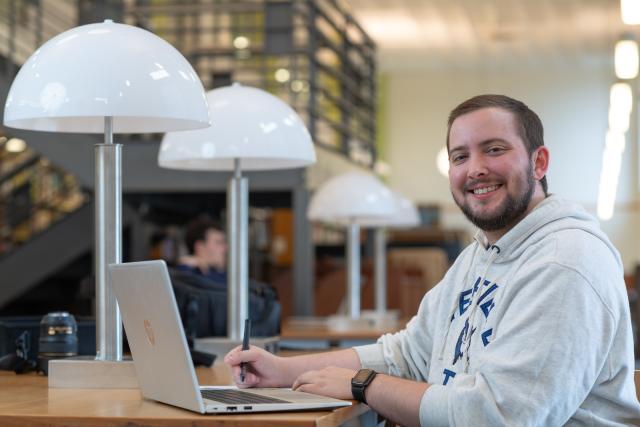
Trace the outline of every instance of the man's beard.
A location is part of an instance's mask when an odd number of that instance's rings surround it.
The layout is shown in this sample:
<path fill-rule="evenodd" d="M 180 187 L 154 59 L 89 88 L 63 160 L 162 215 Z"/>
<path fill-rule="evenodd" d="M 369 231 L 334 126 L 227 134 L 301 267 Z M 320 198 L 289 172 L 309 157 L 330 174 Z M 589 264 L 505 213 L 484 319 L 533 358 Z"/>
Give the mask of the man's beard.
<path fill-rule="evenodd" d="M 454 196 L 454 200 L 469 221 L 479 228 L 484 231 L 491 231 L 502 230 L 511 224 L 525 213 L 533 196 L 535 188 L 535 181 L 533 175 L 533 167 L 530 165 L 527 172 L 526 186 L 524 191 L 517 198 L 508 193 L 504 201 L 497 209 L 496 213 L 488 217 L 484 217 L 474 214 L 469 205 L 463 200 L 461 204 Z"/>

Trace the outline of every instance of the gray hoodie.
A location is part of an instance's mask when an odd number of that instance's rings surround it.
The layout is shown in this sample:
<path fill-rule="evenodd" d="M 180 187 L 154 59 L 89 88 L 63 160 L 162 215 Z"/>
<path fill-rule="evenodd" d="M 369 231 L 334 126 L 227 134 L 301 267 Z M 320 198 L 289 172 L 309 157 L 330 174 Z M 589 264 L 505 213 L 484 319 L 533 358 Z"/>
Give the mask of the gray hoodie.
<path fill-rule="evenodd" d="M 609 426 L 632 425 L 640 421 L 640 404 L 635 395 L 633 345 L 628 301 L 619 254 L 599 227 L 597 221 L 580 206 L 550 195 L 492 246 L 487 245 L 483 234 L 478 234 L 475 242 L 464 250 L 439 284 L 424 297 L 417 314 L 402 331 L 381 337 L 375 345 L 355 347 L 363 366 L 382 372 L 432 384 L 421 398 L 420 419 L 422 426 L 551 426 L 570 425 Z"/>

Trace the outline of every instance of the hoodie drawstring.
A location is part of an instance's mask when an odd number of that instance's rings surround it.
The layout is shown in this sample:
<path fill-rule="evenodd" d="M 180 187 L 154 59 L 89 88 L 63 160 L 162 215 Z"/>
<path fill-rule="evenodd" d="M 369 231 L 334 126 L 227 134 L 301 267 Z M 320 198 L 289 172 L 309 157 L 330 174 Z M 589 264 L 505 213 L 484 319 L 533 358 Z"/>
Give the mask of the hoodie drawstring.
<path fill-rule="evenodd" d="M 452 305 L 447 318 L 447 323 L 446 330 L 442 345 L 440 351 L 439 356 L 439 360 L 442 361 L 444 357 L 445 350 L 447 345 L 449 334 L 455 313 L 458 306 L 458 299 L 454 297 Z M 474 251 L 470 262 L 467 269 L 463 283 L 467 283 L 468 277 L 473 265 L 475 260 L 476 252 Z"/>
<path fill-rule="evenodd" d="M 463 372 L 467 372 L 469 361 L 469 351 L 471 343 L 472 333 L 475 323 L 475 319 L 480 297 L 486 276 L 492 263 L 500 252 L 500 247 L 491 244 L 490 249 L 491 252 L 487 261 L 484 271 L 480 277 L 477 288 L 472 290 L 471 311 L 468 318 L 469 320 L 469 327 L 466 332 L 463 342 L 466 342 L 465 355 L 463 358 Z"/>

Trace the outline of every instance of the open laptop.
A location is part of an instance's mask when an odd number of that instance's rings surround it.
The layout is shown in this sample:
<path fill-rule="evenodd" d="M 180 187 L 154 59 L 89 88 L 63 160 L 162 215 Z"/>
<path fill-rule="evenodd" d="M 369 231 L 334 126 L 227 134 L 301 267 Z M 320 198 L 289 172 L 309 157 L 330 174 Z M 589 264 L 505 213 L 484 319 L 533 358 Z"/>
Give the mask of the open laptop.
<path fill-rule="evenodd" d="M 120 309 L 141 390 L 144 397 L 201 413 L 231 413 L 306 410 L 350 406 L 351 402 L 280 388 L 265 388 L 239 389 L 233 386 L 199 386 L 190 355 L 165 261 L 145 261 L 131 263 L 113 264 L 109 266 L 113 287 Z"/>

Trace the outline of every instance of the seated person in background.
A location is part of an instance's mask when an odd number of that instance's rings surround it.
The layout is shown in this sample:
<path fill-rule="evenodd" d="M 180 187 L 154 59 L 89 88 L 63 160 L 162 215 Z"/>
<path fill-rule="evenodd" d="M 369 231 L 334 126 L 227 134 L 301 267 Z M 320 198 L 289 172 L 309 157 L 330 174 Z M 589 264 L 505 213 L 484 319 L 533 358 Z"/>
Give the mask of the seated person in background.
<path fill-rule="evenodd" d="M 177 266 L 170 273 L 178 306 L 188 337 L 223 336 L 227 334 L 227 312 L 228 292 L 226 267 L 227 249 L 225 234 L 222 227 L 209 217 L 203 216 L 190 221 L 186 227 L 185 242 L 190 255 L 179 257 Z M 252 320 L 252 336 L 272 336 L 279 334 L 281 307 L 275 290 L 270 285 L 249 279 L 249 315 Z"/>
<path fill-rule="evenodd" d="M 440 283 L 424 296 L 417 315 L 399 333 L 383 335 L 376 344 L 325 353 L 280 358 L 254 346 L 244 352 L 239 346 L 225 356 L 240 387 L 285 387 L 344 399 L 351 398 L 364 402 L 387 419 L 408 426 L 587 426 L 617 426 L 640 425 L 640 406 L 635 393 L 632 330 L 620 256 L 594 218 L 581 207 L 547 192 L 548 149 L 544 145 L 542 124 L 538 116 L 520 101 L 500 95 L 482 95 L 463 102 L 449 116 L 447 140 L 450 188 L 453 198 L 467 218 L 479 228 L 475 241 L 462 252 Z M 246 377 L 240 378 L 241 362 L 247 363 Z"/>
<path fill-rule="evenodd" d="M 227 251 L 227 244 L 224 230 L 219 224 L 208 217 L 200 217 L 193 220 L 187 225 L 185 237 L 185 243 L 190 254 L 179 258 L 177 270 L 189 272 L 206 277 L 218 283 L 227 283 L 226 267 Z"/>

